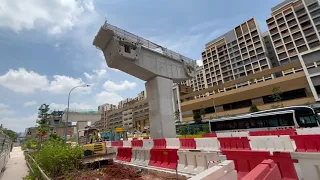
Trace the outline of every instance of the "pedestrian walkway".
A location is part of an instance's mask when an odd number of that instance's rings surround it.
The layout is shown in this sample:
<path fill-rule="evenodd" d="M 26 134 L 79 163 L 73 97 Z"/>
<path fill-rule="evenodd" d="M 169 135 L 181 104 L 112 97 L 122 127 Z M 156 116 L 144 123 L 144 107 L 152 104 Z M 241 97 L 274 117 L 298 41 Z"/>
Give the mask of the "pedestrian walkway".
<path fill-rule="evenodd" d="M 21 151 L 21 147 L 13 147 L 13 149 L 11 153 L 10 154 L 10 158 L 6 166 L 6 168 L 3 174 L 2 178 L 0 177 L 1 180 L 20 180 L 28 174 L 28 168 L 26 164 L 25 158 L 22 149 Z"/>

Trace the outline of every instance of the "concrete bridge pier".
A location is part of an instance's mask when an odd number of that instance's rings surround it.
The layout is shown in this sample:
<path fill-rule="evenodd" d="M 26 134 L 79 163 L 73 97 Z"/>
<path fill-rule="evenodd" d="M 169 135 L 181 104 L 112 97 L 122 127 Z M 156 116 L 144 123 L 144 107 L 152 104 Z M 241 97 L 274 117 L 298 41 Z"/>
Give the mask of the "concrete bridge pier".
<path fill-rule="evenodd" d="M 173 118 L 172 114 L 174 114 L 172 101 L 173 93 L 172 89 L 173 81 L 170 79 L 157 76 L 152 79 L 147 81 L 145 85 L 148 97 L 149 111 L 150 126 L 150 130 L 151 138 L 155 139 L 158 138 L 176 138 L 175 122 Z"/>

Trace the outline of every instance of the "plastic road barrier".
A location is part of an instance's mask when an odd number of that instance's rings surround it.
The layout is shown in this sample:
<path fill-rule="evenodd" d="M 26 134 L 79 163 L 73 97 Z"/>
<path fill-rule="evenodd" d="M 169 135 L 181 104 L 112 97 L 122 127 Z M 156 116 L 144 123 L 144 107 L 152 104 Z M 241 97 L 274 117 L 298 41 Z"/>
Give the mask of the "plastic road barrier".
<path fill-rule="evenodd" d="M 293 145 L 292 141 L 289 136 L 285 135 L 287 136 L 250 136 L 249 138 L 252 150 L 265 151 L 274 151 L 289 152 L 293 152 L 295 151 L 295 147 Z"/>
<path fill-rule="evenodd" d="M 298 164 L 300 165 L 301 170 L 303 179 L 306 180 L 311 180 L 320 179 L 320 153 L 313 153 L 297 152 L 294 152 L 290 153 L 292 158 L 298 160 Z"/>
<path fill-rule="evenodd" d="M 114 147 L 123 147 L 123 141 L 111 141 L 111 146 Z"/>
<path fill-rule="evenodd" d="M 178 162 L 178 172 L 188 173 L 189 174 L 197 174 L 219 163 L 219 156 L 218 152 L 202 152 L 198 150 L 178 150 L 179 161 Z"/>
<path fill-rule="evenodd" d="M 217 165 L 210 168 L 189 179 L 190 180 L 237 180 L 237 173 L 234 168 L 235 168 L 234 165 L 233 161 L 232 161 L 227 160 L 222 162 Z"/>
<path fill-rule="evenodd" d="M 181 138 L 179 139 L 180 143 L 180 148 L 178 149 L 196 149 L 196 143 L 194 139 L 195 138 Z"/>
<path fill-rule="evenodd" d="M 264 160 L 246 175 L 240 180 L 282 180 L 281 175 L 281 174 L 277 165 L 277 164 L 274 163 L 274 161 L 269 159 L 270 160 Z"/>
<path fill-rule="evenodd" d="M 147 166 L 149 165 L 150 159 L 150 149 L 138 148 L 133 148 L 132 151 L 132 156 L 131 163 L 138 165 Z"/>
<path fill-rule="evenodd" d="M 164 168 L 171 169 L 176 169 L 178 160 L 177 149 L 151 149 L 150 152 L 150 160 L 149 165 L 152 166 Z"/>
<path fill-rule="evenodd" d="M 132 153 L 132 148 L 120 147 L 119 146 L 117 150 L 118 152 L 116 158 L 116 160 L 125 161 L 125 162 L 129 162 L 131 161 Z"/>
<path fill-rule="evenodd" d="M 310 134 L 312 135 L 301 135 L 289 136 L 295 141 L 296 147 L 296 151 L 299 152 L 320 152 L 320 135 L 316 135 Z"/>
<path fill-rule="evenodd" d="M 220 151 L 220 144 L 217 138 L 213 137 L 209 138 L 197 138 L 195 139 L 196 145 L 196 149 L 200 150 L 209 151 Z"/>
<path fill-rule="evenodd" d="M 281 173 L 282 179 L 298 179 L 298 177 L 294 167 L 294 161 L 291 157 L 290 153 L 288 152 L 275 152 L 271 153 L 268 151 L 249 151 L 244 150 L 240 151 L 223 151 L 222 153 L 226 156 L 228 160 L 233 160 L 235 164 L 236 169 L 238 173 L 238 177 L 241 178 L 245 176 L 247 174 L 259 164 L 264 160 L 269 159 L 273 160 L 279 167 L 279 169 Z"/>
<path fill-rule="evenodd" d="M 251 148 L 249 142 L 248 137 L 220 137 L 222 138 L 218 138 L 218 139 L 220 143 L 220 149 L 223 150 L 250 150 Z"/>
<path fill-rule="evenodd" d="M 166 139 L 153 139 L 154 147 L 155 148 L 166 148 Z"/>
<path fill-rule="evenodd" d="M 164 139 L 166 140 L 166 145 L 167 147 L 165 148 L 170 149 L 179 149 L 180 147 L 180 142 L 179 138 L 168 138 Z"/>

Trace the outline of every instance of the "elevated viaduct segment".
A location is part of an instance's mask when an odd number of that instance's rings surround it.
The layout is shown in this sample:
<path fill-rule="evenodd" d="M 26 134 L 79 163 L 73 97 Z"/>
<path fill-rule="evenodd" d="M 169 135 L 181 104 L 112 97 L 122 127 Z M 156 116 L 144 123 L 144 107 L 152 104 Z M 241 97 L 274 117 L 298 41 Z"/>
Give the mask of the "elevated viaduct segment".
<path fill-rule="evenodd" d="M 120 70 L 147 82 L 145 84 L 148 97 L 149 109 L 150 129 L 152 138 L 170 138 L 176 136 L 172 99 L 173 94 L 172 89 L 173 82 L 177 83 L 195 77 L 195 71 L 196 63 L 195 61 L 147 40 L 116 27 L 107 23 L 105 23 L 100 29 L 93 42 L 93 44 L 103 52 L 107 65 L 112 68 Z"/>

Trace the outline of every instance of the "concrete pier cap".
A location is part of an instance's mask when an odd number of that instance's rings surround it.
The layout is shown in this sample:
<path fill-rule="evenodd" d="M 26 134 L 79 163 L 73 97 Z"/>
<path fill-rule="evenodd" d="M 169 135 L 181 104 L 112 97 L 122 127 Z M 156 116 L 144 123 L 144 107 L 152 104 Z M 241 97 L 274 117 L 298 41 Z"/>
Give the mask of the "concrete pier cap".
<path fill-rule="evenodd" d="M 173 95 L 172 88 L 173 83 L 178 83 L 195 77 L 196 71 L 196 61 L 179 54 L 147 40 L 116 27 L 106 22 L 100 29 L 93 42 L 94 45 L 103 52 L 106 62 L 109 67 L 117 69 L 145 81 L 146 90 L 148 95 L 149 110 L 150 128 L 151 138 L 171 138 L 176 136 L 172 98 Z"/>

